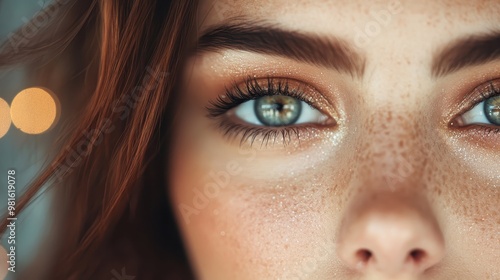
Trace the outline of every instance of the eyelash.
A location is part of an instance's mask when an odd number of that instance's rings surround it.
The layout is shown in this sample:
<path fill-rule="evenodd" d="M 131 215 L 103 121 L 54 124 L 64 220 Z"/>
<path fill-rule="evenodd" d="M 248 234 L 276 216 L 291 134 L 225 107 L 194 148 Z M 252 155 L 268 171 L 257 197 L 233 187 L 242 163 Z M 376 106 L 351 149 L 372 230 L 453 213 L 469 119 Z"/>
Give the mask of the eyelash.
<path fill-rule="evenodd" d="M 283 95 L 292 97 L 304 102 L 317 109 L 310 100 L 299 87 L 290 88 L 288 80 L 284 79 L 274 79 L 268 76 L 266 85 L 262 86 L 260 80 L 249 76 L 241 85 L 236 83 L 231 87 L 225 89 L 225 95 L 220 96 L 207 107 L 208 113 L 208 117 L 219 120 L 218 126 L 226 137 L 233 138 L 241 135 L 240 146 L 248 140 L 251 146 L 259 136 L 263 145 L 276 142 L 280 136 L 284 145 L 289 144 L 294 136 L 300 142 L 300 135 L 304 130 L 313 129 L 314 126 L 299 125 L 283 127 L 259 127 L 235 122 L 225 117 L 226 113 L 245 102 L 266 96 L 279 95 Z M 465 102 L 469 104 L 450 124 L 452 127 L 457 126 L 455 120 L 478 104 L 488 99 L 496 96 L 500 96 L 500 79 L 486 82 L 486 86 L 482 85 L 476 88 L 472 93 L 477 92 L 472 98 Z M 470 126 L 480 130 L 484 133 L 488 134 L 492 133 L 496 134 L 500 134 L 500 128 L 484 125 L 473 125 L 458 126 L 464 128 Z"/>
<path fill-rule="evenodd" d="M 500 80 L 495 80 L 493 81 L 487 82 L 487 91 L 485 94 L 484 90 L 478 90 L 480 91 L 480 95 L 474 99 L 473 104 L 471 107 L 471 108 L 481 102 L 486 100 L 486 99 L 500 95 L 500 88 L 495 88 L 494 82 L 500 84 Z"/>
<path fill-rule="evenodd" d="M 220 96 L 207 107 L 209 117 L 213 119 L 220 119 L 218 126 L 222 129 L 223 133 L 226 137 L 233 138 L 237 136 L 241 136 L 240 145 L 248 141 L 252 145 L 259 136 L 261 140 L 261 145 L 267 145 L 270 143 L 275 143 L 281 135 L 281 140 L 285 146 L 292 141 L 293 136 L 300 142 L 300 136 L 302 131 L 313 128 L 310 126 L 299 125 L 282 127 L 259 127 L 235 122 L 223 117 L 227 112 L 245 102 L 266 96 L 279 95 L 289 96 L 306 103 L 316 109 L 310 100 L 299 87 L 290 87 L 287 79 L 275 79 L 268 77 L 266 81 L 266 85 L 262 86 L 260 80 L 252 77 L 248 77 L 243 84 L 235 84 L 230 88 L 226 88 L 225 95 Z"/>

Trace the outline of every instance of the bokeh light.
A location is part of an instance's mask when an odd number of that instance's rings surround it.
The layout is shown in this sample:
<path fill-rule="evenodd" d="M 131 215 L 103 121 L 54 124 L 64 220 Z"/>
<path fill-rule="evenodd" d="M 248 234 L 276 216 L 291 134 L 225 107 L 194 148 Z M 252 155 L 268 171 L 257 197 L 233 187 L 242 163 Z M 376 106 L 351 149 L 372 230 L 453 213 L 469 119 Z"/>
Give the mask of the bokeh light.
<path fill-rule="evenodd" d="M 1 138 L 6 135 L 11 125 L 10 109 L 8 104 L 4 99 L 0 98 L 0 138 Z"/>
<path fill-rule="evenodd" d="M 16 95 L 11 104 L 11 115 L 12 123 L 20 130 L 28 134 L 40 134 L 45 132 L 54 126 L 57 121 L 60 109 L 58 100 L 53 93 L 46 89 L 40 88 L 29 88 L 22 91 Z"/>

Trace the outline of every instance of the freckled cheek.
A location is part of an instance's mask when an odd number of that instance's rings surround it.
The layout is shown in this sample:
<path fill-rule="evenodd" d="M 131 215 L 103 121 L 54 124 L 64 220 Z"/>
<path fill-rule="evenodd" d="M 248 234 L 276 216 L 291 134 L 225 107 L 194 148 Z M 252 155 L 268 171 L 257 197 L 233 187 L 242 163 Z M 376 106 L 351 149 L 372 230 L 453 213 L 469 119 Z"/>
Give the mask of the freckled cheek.
<path fill-rule="evenodd" d="M 476 271 L 498 271 L 496 264 L 500 255 L 500 245 L 498 233 L 500 226 L 500 211 L 498 205 L 500 201 L 500 196 L 497 188 L 492 181 L 472 169 L 469 161 L 462 161 L 458 159 L 448 150 L 442 148 L 430 154 L 437 155 L 428 161 L 427 174 L 425 178 L 428 191 L 429 199 L 435 208 L 435 213 L 440 221 L 441 228 L 445 238 L 448 256 L 447 262 L 454 263 L 466 262 L 465 267 L 477 267 Z"/>
<path fill-rule="evenodd" d="M 494 223 L 498 226 L 500 219 L 500 211 L 498 205 L 500 201 L 500 186 L 497 179 L 500 173 L 491 168 L 489 172 L 483 173 L 489 166 L 482 163 L 488 163 L 489 158 L 478 156 L 478 153 L 468 153 L 474 156 L 468 157 L 464 157 L 464 152 L 460 153 L 461 158 L 457 158 L 456 154 L 448 150 L 444 150 L 442 156 L 435 157 L 430 164 L 429 171 L 434 170 L 428 173 L 429 194 L 432 200 L 440 202 L 442 209 L 446 209 L 453 216 L 462 221 L 472 222 L 481 221 L 482 224 L 489 223 Z M 485 229 L 492 228 L 485 225 Z"/>
<path fill-rule="evenodd" d="M 170 157 L 170 169 L 167 174 L 174 209 L 191 257 L 199 270 L 224 278 L 216 273 L 244 271 L 249 275 L 263 276 L 253 278 L 286 279 L 294 278 L 282 276 L 292 273 L 300 278 L 309 272 L 323 266 L 331 267 L 335 256 L 334 242 L 335 232 L 341 216 L 342 202 L 348 179 L 346 175 L 352 166 L 348 164 L 340 164 L 331 158 L 346 158 L 330 145 L 310 146 L 306 149 L 294 151 L 293 156 L 285 152 L 265 148 L 245 150 L 230 146 L 217 137 L 206 137 L 214 133 L 201 129 L 193 129 L 188 132 L 178 133 Z"/>
<path fill-rule="evenodd" d="M 294 193 L 284 191 L 278 192 L 272 191 L 252 190 L 255 186 L 240 184 L 239 179 L 235 178 L 235 189 L 230 186 L 213 199 L 208 207 L 192 220 L 191 224 L 188 228 L 190 238 L 204 247 L 195 249 L 214 253 L 219 258 L 218 262 L 228 265 L 230 269 L 234 269 L 247 271 L 248 275 L 268 275 L 272 272 L 274 277 L 288 273 L 300 274 L 313 268 L 322 266 L 332 262 L 334 250 L 333 233 L 335 217 L 331 217 L 331 210 L 315 195 L 304 198 L 300 192 Z M 305 267 L 304 259 L 310 260 L 310 264 Z M 288 271 L 282 271 L 286 267 Z"/>
<path fill-rule="evenodd" d="M 263 275 L 274 278 L 291 273 L 300 275 L 323 266 L 330 267 L 335 257 L 334 238 L 336 226 L 340 221 L 339 206 L 339 187 L 334 183 L 339 183 L 337 172 L 326 172 L 317 168 L 315 172 L 305 172 L 293 178 L 281 178 L 270 176 L 266 179 L 254 180 L 252 174 L 266 162 L 257 158 L 248 163 L 251 154 L 234 155 L 226 160 L 222 158 L 198 162 L 192 154 L 175 155 L 170 177 L 172 197 L 184 238 L 191 249 L 191 255 L 204 270 L 208 270 L 212 267 L 226 267 L 218 271 L 245 271 L 250 275 Z M 303 264 L 305 259 L 309 260 L 307 265 Z M 328 178 L 321 174 L 329 174 Z M 233 165 L 226 164 L 233 161 Z"/>

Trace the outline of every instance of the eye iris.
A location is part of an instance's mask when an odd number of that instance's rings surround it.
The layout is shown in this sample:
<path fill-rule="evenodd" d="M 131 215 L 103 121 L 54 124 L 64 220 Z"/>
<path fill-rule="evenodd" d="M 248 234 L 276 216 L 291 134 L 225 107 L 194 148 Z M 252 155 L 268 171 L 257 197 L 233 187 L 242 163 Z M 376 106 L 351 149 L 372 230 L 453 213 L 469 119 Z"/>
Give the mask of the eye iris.
<path fill-rule="evenodd" d="M 277 96 L 265 96 L 255 100 L 255 104 L 254 109 L 256 115 L 259 121 L 265 125 L 272 126 L 285 126 L 293 124 L 297 121 L 301 113 L 302 107 L 301 101 L 300 101 L 295 98 L 287 96 L 275 95 Z"/>
<path fill-rule="evenodd" d="M 484 104 L 484 109 L 487 120 L 496 125 L 500 125 L 500 96 L 496 96 L 486 100 Z"/>

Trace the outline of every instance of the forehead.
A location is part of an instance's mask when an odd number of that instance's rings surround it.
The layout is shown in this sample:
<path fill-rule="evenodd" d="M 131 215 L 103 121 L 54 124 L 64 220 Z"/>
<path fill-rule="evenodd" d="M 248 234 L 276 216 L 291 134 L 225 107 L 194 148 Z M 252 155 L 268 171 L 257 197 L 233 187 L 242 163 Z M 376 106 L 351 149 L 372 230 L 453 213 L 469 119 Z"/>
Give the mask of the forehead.
<path fill-rule="evenodd" d="M 367 67 L 367 73 L 377 69 L 377 74 L 385 76 L 400 75 L 409 70 L 407 77 L 411 77 L 416 69 L 431 69 L 436 56 L 450 46 L 473 37 L 496 34 L 500 31 L 500 0 L 469 1 L 461 0 L 445 0 L 439 1 L 423 0 L 419 1 L 403 0 L 349 1 L 337 0 L 201 0 L 198 12 L 198 36 L 215 27 L 243 23 L 265 26 L 270 26 L 284 30 L 297 31 L 302 34 L 313 34 L 322 38 L 340 39 L 352 50 L 364 57 Z"/>
<path fill-rule="evenodd" d="M 404 0 L 351 1 L 335 0 L 201 0 L 199 12 L 199 21 L 201 30 L 212 25 L 234 20 L 241 20 L 262 21 L 297 30 L 321 33 L 331 33 L 347 38 L 353 37 L 358 29 L 362 30 L 373 21 L 379 22 L 381 28 L 394 29 L 400 29 L 420 27 L 425 28 L 458 29 L 470 32 L 494 28 L 498 29 L 500 8 L 500 0 L 469 1 L 463 0 L 443 0 L 439 1 L 427 0 L 418 1 Z"/>

